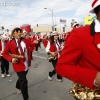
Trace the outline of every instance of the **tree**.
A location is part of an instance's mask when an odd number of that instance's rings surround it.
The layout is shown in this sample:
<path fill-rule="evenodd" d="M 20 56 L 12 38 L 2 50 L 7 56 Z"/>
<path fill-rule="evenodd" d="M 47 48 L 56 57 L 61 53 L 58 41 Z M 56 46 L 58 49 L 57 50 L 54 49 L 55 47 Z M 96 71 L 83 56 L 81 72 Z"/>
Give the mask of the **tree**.
<path fill-rule="evenodd" d="M 1 28 L 2 32 L 3 32 L 5 28 L 4 27 L 3 25 Z"/>

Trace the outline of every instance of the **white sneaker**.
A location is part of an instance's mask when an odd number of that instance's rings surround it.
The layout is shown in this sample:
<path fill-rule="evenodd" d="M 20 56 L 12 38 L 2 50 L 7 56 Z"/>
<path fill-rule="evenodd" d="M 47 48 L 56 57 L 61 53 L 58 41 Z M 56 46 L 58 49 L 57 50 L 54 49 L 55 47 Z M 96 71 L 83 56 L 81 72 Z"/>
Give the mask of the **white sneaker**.
<path fill-rule="evenodd" d="M 52 77 L 48 76 L 48 78 L 51 82 L 52 81 Z"/>
<path fill-rule="evenodd" d="M 1 74 L 1 77 L 4 78 L 5 76 L 5 74 Z"/>
<path fill-rule="evenodd" d="M 8 77 L 12 76 L 10 74 L 6 74 L 7 78 Z"/>
<path fill-rule="evenodd" d="M 16 92 L 19 94 L 21 94 L 21 90 L 20 89 L 16 89 Z"/>
<path fill-rule="evenodd" d="M 57 79 L 58 82 L 62 82 L 64 80 L 61 79 Z"/>

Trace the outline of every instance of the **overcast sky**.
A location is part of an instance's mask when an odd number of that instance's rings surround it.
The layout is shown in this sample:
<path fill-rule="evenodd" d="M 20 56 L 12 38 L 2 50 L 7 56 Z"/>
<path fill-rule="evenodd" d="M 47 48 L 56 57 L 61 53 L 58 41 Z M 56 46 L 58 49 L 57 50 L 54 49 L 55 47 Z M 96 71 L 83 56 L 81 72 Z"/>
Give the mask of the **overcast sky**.
<path fill-rule="evenodd" d="M 36 25 L 36 24 L 43 25 L 47 24 L 48 25 L 52 25 L 52 15 L 51 11 L 49 9 L 51 9 L 53 10 L 54 14 L 54 23 L 56 23 L 58 27 L 59 26 L 60 26 L 59 20 L 62 19 L 66 19 L 67 21 L 67 25 L 69 28 L 72 19 L 74 19 L 78 22 L 83 22 L 83 18 L 88 15 L 90 15 L 89 11 L 91 10 L 91 4 L 93 0 L 0 0 L 0 26 L 10 27 L 19 26 L 23 24 L 31 24 L 31 26 Z M 48 9 L 44 9 L 45 8 L 50 8 Z"/>

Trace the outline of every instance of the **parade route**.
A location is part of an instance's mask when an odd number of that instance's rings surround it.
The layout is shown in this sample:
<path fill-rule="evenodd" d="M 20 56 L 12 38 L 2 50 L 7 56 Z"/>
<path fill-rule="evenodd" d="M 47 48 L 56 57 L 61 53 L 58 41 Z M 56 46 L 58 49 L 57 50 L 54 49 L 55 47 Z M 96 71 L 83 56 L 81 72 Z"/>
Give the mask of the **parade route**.
<path fill-rule="evenodd" d="M 69 94 L 69 90 L 71 86 L 71 82 L 68 80 L 63 78 L 63 82 L 61 83 L 59 83 L 56 79 L 56 75 L 54 76 L 52 81 L 47 80 L 48 72 L 52 70 L 52 68 L 53 68 L 51 63 L 46 59 L 47 57 L 46 52 L 45 54 L 45 50 L 40 48 L 39 51 L 39 53 L 34 52 L 33 55 L 32 65 L 29 70 L 27 77 L 28 81 L 29 98 L 29 100 L 74 100 L 72 96 Z M 13 70 L 11 66 L 11 63 L 10 66 L 10 71 L 11 77 L 7 77 L 3 78 L 0 77 L 0 100 L 23 100 L 22 96 L 21 94 L 17 94 L 16 92 L 15 85 L 17 79 L 17 75 L 16 74 Z M 9 80 L 12 80 L 12 82 L 9 82 Z"/>
<path fill-rule="evenodd" d="M 0 3 L 0 62 L 0 100 L 100 100 L 100 0 L 41 0 L 1 0 Z"/>

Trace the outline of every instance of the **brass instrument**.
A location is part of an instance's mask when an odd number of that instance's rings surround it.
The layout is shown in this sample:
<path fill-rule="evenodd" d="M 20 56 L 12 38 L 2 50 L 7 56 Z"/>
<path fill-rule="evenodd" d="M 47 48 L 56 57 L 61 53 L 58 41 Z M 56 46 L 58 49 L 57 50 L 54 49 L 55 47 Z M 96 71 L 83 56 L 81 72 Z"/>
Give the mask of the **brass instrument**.
<path fill-rule="evenodd" d="M 18 58 L 19 60 L 19 58 L 23 59 L 25 57 L 23 55 L 19 55 L 13 54 L 9 54 L 10 56 L 14 58 Z"/>
<path fill-rule="evenodd" d="M 54 60 L 56 60 L 56 56 L 53 56 L 53 55 L 49 53 L 48 57 L 47 58 L 49 61 L 53 59 Z M 61 52 L 62 49 L 59 47 L 59 50 L 53 53 L 56 55 L 56 54 Z M 55 46 L 57 42 L 56 40 L 55 44 Z M 57 43 L 57 45 L 58 45 L 58 44 Z"/>
<path fill-rule="evenodd" d="M 95 87 L 95 89 L 91 89 L 86 87 L 79 84 L 74 83 L 73 82 L 72 87 L 69 92 L 70 92 L 71 95 L 77 100 L 100 100 L 100 87 Z"/>
<path fill-rule="evenodd" d="M 56 57 L 51 55 L 52 54 L 48 55 L 47 59 L 49 60 L 53 60 L 51 59 L 56 60 Z"/>
<path fill-rule="evenodd" d="M 56 57 L 51 55 L 50 53 L 47 58 L 49 60 L 53 60 L 51 59 L 56 60 Z M 59 51 L 53 52 L 56 54 L 62 50 L 57 50 Z"/>

